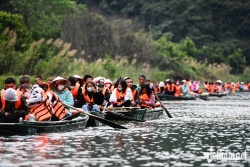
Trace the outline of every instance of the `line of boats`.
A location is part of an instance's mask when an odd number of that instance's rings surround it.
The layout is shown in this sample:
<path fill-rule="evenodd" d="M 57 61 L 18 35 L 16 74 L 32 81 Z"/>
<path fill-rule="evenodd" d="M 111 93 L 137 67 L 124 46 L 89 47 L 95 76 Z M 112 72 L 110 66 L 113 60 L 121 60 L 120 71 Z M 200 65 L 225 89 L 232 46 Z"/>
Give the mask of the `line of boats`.
<path fill-rule="evenodd" d="M 78 130 L 82 130 L 87 127 L 92 126 L 100 126 L 105 124 L 114 128 L 118 128 L 125 129 L 124 123 L 131 121 L 142 122 L 150 120 L 158 119 L 163 116 L 164 112 L 168 112 L 167 113 L 170 118 L 172 117 L 162 104 L 161 107 L 156 108 L 152 109 L 144 109 L 133 107 L 123 107 L 110 109 L 103 112 L 92 112 L 88 113 L 84 112 L 79 112 L 74 115 L 59 121 L 55 121 L 31 122 L 24 121 L 19 123 L 0 123 L 0 136 L 9 135 L 31 135 L 45 133 L 53 133 L 71 131 Z M 160 101 L 177 100 L 195 100 L 196 98 L 200 98 L 206 100 L 209 96 L 213 96 L 220 97 L 227 96 L 230 92 L 220 92 L 222 93 L 205 94 L 201 94 L 197 96 L 179 97 L 174 96 L 165 94 L 166 93 L 161 93 L 157 94 Z"/>
<path fill-rule="evenodd" d="M 164 109 L 160 108 L 150 109 L 144 109 L 138 108 L 128 107 L 126 108 L 118 108 L 111 110 L 103 112 L 92 112 L 85 114 L 80 112 L 70 117 L 60 121 L 47 121 L 39 122 L 37 121 L 33 122 L 29 122 L 25 121 L 18 123 L 0 123 L 0 136 L 19 135 L 30 135 L 46 133 L 51 133 L 64 132 L 78 130 L 82 130 L 87 127 L 92 126 L 100 126 L 104 124 L 108 125 L 112 127 L 117 128 L 126 129 L 126 126 L 120 125 L 130 121 L 143 122 L 148 120 L 159 119 L 164 113 Z"/>
<path fill-rule="evenodd" d="M 187 96 L 179 96 L 169 95 L 165 93 L 158 93 L 158 98 L 159 96 L 160 100 L 164 101 L 177 100 L 194 100 L 198 98 L 205 100 L 208 100 L 209 96 L 217 97 L 221 97 L 229 95 L 229 94 L 233 92 L 231 92 L 226 91 L 228 92 L 212 93 L 207 93 L 205 92 L 201 94 L 195 94 Z"/>

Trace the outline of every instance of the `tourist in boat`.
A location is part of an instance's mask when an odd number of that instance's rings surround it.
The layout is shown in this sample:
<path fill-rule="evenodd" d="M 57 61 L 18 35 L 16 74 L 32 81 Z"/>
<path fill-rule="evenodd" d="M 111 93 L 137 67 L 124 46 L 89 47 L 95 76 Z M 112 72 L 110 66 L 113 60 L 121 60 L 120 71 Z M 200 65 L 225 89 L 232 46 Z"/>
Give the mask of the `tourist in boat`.
<path fill-rule="evenodd" d="M 170 79 L 167 83 L 168 83 L 166 88 L 166 92 L 164 92 L 168 95 L 178 96 L 177 95 L 177 89 L 175 83 L 174 85 L 174 81 L 173 83 Z"/>
<path fill-rule="evenodd" d="M 22 92 L 22 97 L 25 99 L 29 99 L 30 95 L 31 95 L 31 91 L 32 87 L 31 86 L 27 84 L 22 84 L 24 85 L 21 85 L 19 90 Z"/>
<path fill-rule="evenodd" d="M 30 76 L 28 75 L 23 75 L 19 77 L 19 81 L 21 87 L 22 84 L 27 84 L 32 86 L 30 79 Z"/>
<path fill-rule="evenodd" d="M 72 76 L 76 78 L 76 82 L 80 85 L 81 88 L 82 86 L 84 83 L 84 82 L 83 78 L 76 74 Z"/>
<path fill-rule="evenodd" d="M 138 82 L 140 83 L 138 84 L 136 90 L 137 88 L 138 93 L 141 89 L 141 86 L 145 84 L 146 80 L 146 76 L 144 75 L 140 75 L 139 78 Z"/>
<path fill-rule="evenodd" d="M 178 79 L 178 81 L 176 81 L 176 96 L 183 96 L 183 94 L 181 90 L 182 86 L 182 81 L 181 83 Z"/>
<path fill-rule="evenodd" d="M 104 100 L 106 104 L 107 103 L 108 106 L 109 104 L 109 99 L 112 92 L 111 91 L 112 81 L 109 79 L 105 79 L 104 82 L 104 87 L 102 92 L 104 96 Z"/>
<path fill-rule="evenodd" d="M 35 77 L 35 84 L 42 85 L 43 83 L 42 76 L 39 75 Z"/>
<path fill-rule="evenodd" d="M 27 105 L 29 109 L 29 113 L 25 116 L 25 120 L 30 121 L 47 121 L 51 120 L 52 116 L 54 113 L 54 111 L 46 93 L 44 91 L 40 86 L 44 85 L 43 84 L 41 85 L 35 84 L 32 88 L 30 95 L 30 96 L 27 100 L 26 98 Z"/>
<path fill-rule="evenodd" d="M 136 89 L 136 85 L 133 85 L 133 80 L 131 78 L 127 77 L 123 78 L 125 79 L 127 86 L 131 89 L 132 93 L 132 97 L 131 106 L 134 107 L 139 106 L 140 101 L 139 96 L 139 94 L 137 90 Z"/>
<path fill-rule="evenodd" d="M 82 94 L 84 94 L 85 88 L 86 83 L 89 81 L 93 81 L 93 77 L 91 75 L 87 74 L 85 76 L 84 74 L 83 81 L 82 90 Z"/>
<path fill-rule="evenodd" d="M 13 88 L 7 88 L 6 90 L 2 90 L 1 92 L 0 109 L 0 122 L 9 123 L 18 123 L 20 118 L 24 119 L 24 118 L 28 111 L 28 109 L 26 105 L 25 99 L 22 98 L 22 92 L 18 90 L 14 90 Z"/>
<path fill-rule="evenodd" d="M 141 108 L 154 108 L 155 102 L 155 96 L 153 92 L 152 91 L 152 90 L 148 84 L 144 84 L 144 86 L 143 84 L 139 93 L 139 98 L 140 102 L 139 104 Z"/>
<path fill-rule="evenodd" d="M 245 82 L 240 82 L 239 91 L 244 91 L 245 90 L 244 86 L 245 88 L 244 83 Z"/>
<path fill-rule="evenodd" d="M 190 92 L 188 84 L 187 86 L 187 81 L 186 80 L 182 80 L 182 84 L 181 91 L 184 97 L 190 97 Z"/>
<path fill-rule="evenodd" d="M 71 106 L 75 105 L 74 104 L 73 96 L 71 92 L 72 91 L 67 90 L 66 88 L 68 87 L 69 83 L 70 82 L 66 79 L 62 77 L 59 76 L 55 78 L 50 85 L 50 89 L 56 94 L 60 101 L 62 101 L 62 102 Z M 66 114 L 70 115 L 72 114 L 70 109 L 68 108 L 67 108 L 69 112 Z"/>
<path fill-rule="evenodd" d="M 115 86 L 114 90 L 113 90 L 109 100 L 110 102 L 110 108 L 115 107 L 129 107 L 131 106 L 131 102 L 133 98 L 132 95 L 132 90 L 127 86 L 126 82 L 123 78 L 119 78 L 116 83 Z"/>
<path fill-rule="evenodd" d="M 5 80 L 5 84 L 4 88 L 5 90 L 9 88 L 16 89 L 16 80 L 14 78 L 10 77 Z"/>
<path fill-rule="evenodd" d="M 69 76 L 68 81 L 69 79 L 69 84 L 68 88 L 71 92 L 74 100 L 74 107 L 79 108 L 81 108 L 83 104 L 83 98 L 82 89 L 79 83 L 77 83 L 77 78 L 73 76 Z"/>
<path fill-rule="evenodd" d="M 160 81 L 158 87 L 158 93 L 165 93 L 165 85 L 163 81 Z"/>
<path fill-rule="evenodd" d="M 222 81 L 221 80 L 217 80 L 214 86 L 214 92 L 217 93 L 221 93 L 222 91 Z"/>
<path fill-rule="evenodd" d="M 70 114 L 67 108 L 65 108 L 65 107 L 61 102 L 58 97 L 53 91 L 49 89 L 49 84 L 45 82 L 40 87 L 44 90 L 44 91 L 47 96 L 48 100 L 52 106 L 53 110 L 51 113 L 52 114 L 51 121 L 57 121 L 62 119 L 71 115 L 71 112 Z M 47 102 L 46 104 L 48 105 Z M 73 112 L 75 112 L 74 110 Z"/>
<path fill-rule="evenodd" d="M 81 107 L 86 111 L 100 111 L 104 109 L 101 105 L 102 105 L 104 101 L 104 97 L 102 93 L 97 91 L 97 88 L 94 82 L 92 81 L 88 81 L 85 86 L 85 90 L 83 96 L 83 104 L 85 104 Z"/>

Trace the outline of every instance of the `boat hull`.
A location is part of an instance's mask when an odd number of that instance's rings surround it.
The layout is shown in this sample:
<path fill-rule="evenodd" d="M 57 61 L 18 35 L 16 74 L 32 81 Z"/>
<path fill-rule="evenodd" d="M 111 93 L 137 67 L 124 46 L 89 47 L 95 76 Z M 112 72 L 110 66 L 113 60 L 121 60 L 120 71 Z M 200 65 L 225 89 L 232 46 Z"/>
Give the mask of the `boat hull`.
<path fill-rule="evenodd" d="M 64 132 L 76 130 L 84 129 L 86 126 L 89 116 L 85 115 L 72 120 L 58 121 L 52 121 L 36 122 L 32 122 L 12 123 L 0 123 L 0 135 L 31 135 L 45 133 L 51 133 Z"/>
<path fill-rule="evenodd" d="M 194 96 L 188 96 L 190 97 L 180 96 L 168 95 L 164 93 L 158 93 L 158 95 L 159 99 L 163 101 L 170 100 L 194 100 L 197 98 Z"/>
<path fill-rule="evenodd" d="M 137 120 L 144 121 L 158 119 L 163 115 L 164 111 L 162 108 L 159 108 L 155 109 L 132 109 L 128 110 L 124 109 L 122 110 L 118 110 L 112 111 L 118 114 L 114 114 L 107 112 L 105 118 L 106 119 L 114 121 L 128 121 L 130 120 L 127 118 L 131 118 L 134 119 L 129 121 L 131 121 Z M 122 117 L 123 114 L 126 117 Z M 120 114 L 121 116 L 118 115 Z"/>

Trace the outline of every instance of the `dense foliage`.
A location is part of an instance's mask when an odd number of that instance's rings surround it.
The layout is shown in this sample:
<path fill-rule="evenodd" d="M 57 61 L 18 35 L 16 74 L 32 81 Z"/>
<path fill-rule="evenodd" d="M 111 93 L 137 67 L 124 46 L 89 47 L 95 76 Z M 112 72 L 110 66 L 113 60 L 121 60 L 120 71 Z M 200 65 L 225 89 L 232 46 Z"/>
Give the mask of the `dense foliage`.
<path fill-rule="evenodd" d="M 229 0 L 224 1 L 208 0 L 170 0 L 166 1 L 118 0 L 64 0 L 50 1 L 38 0 L 34 1 L 26 0 L 1 0 L 0 5 L 0 60 L 2 67 L 0 74 L 13 74 L 17 75 L 24 74 L 34 75 L 39 74 L 47 77 L 72 73 L 77 73 L 83 75 L 87 73 L 104 75 L 113 78 L 123 75 L 139 75 L 144 72 L 154 80 L 162 80 L 168 77 L 175 79 L 184 78 L 214 80 L 225 76 L 225 80 L 235 78 L 247 81 L 250 59 L 250 45 L 248 45 L 250 37 L 250 1 L 242 0 L 237 1 Z M 90 64 L 89 68 L 81 66 Z"/>

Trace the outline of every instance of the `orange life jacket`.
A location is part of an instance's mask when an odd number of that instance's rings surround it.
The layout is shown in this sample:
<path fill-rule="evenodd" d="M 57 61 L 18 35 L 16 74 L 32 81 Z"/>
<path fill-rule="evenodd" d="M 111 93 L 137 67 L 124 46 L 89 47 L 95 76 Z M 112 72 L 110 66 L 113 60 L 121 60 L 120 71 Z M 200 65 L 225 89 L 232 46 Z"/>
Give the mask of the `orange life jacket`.
<path fill-rule="evenodd" d="M 86 103 L 89 103 L 94 104 L 94 97 L 92 96 L 91 100 L 88 95 L 89 94 L 84 94 L 83 96 Z"/>
<path fill-rule="evenodd" d="M 172 84 L 171 85 L 167 85 L 166 89 L 170 92 L 170 91 L 173 92 L 174 92 L 174 90 L 178 90 L 177 89 L 176 85 Z M 177 91 L 175 91 L 175 92 L 174 96 L 178 96 Z"/>
<path fill-rule="evenodd" d="M 209 93 L 213 93 L 214 91 L 214 85 L 210 84 L 212 85 L 209 85 L 209 87 L 208 90 L 209 88 Z"/>
<path fill-rule="evenodd" d="M 15 103 L 15 108 L 16 110 L 20 108 L 22 104 L 21 98 L 22 92 L 17 90 L 15 90 L 17 94 L 18 99 Z M 3 99 L 6 90 L 2 90 L 1 93 L 1 100 L 2 108 L 1 108 L 4 112 L 6 105 L 6 100 L 4 100 L 4 97 Z"/>
<path fill-rule="evenodd" d="M 36 119 L 38 120 L 36 121 L 43 121 L 47 120 L 52 117 L 53 112 L 54 114 L 53 108 L 49 100 L 48 99 L 48 95 L 47 97 L 46 93 L 42 93 L 43 97 L 43 102 L 42 102 L 37 105 L 33 107 L 31 107 L 29 112 L 30 114 L 34 114 Z M 28 119 L 28 115 L 26 115 L 25 118 L 26 121 Z"/>
<path fill-rule="evenodd" d="M 183 94 L 181 90 L 182 85 L 178 85 L 176 88 L 176 96 L 183 96 Z"/>
<path fill-rule="evenodd" d="M 136 89 L 132 90 L 132 101 L 135 101 L 136 91 Z"/>
<path fill-rule="evenodd" d="M 116 96 L 117 100 L 116 104 L 121 105 L 124 101 L 120 99 L 121 96 L 125 97 L 126 93 L 126 91 L 124 92 L 120 91 L 119 92 L 117 88 L 116 91 Z"/>
<path fill-rule="evenodd" d="M 76 83 L 75 87 L 71 90 L 71 92 L 73 96 L 73 97 L 75 100 L 78 94 L 78 92 L 80 85 L 81 84 Z"/>
<path fill-rule="evenodd" d="M 55 97 L 56 101 L 56 102 L 53 106 L 54 114 L 60 121 L 63 117 L 64 118 L 68 111 L 63 105 L 60 101 L 58 97 L 55 93 L 51 91 L 50 93 Z"/>
<path fill-rule="evenodd" d="M 149 101 L 150 101 L 150 97 L 146 94 L 141 94 L 139 97 L 140 100 Z M 148 108 L 152 108 L 152 107 L 146 104 L 140 104 L 140 106 L 147 107 Z"/>

